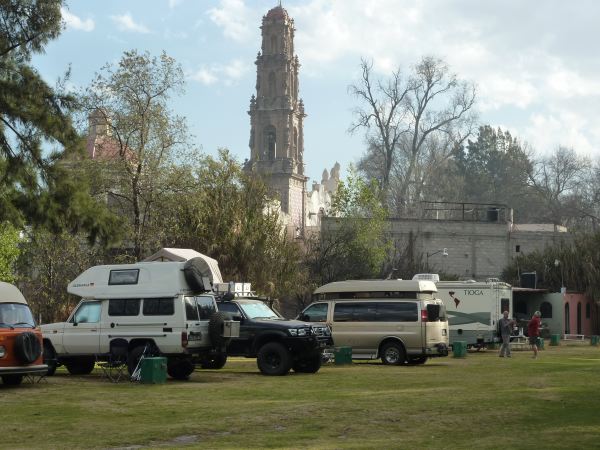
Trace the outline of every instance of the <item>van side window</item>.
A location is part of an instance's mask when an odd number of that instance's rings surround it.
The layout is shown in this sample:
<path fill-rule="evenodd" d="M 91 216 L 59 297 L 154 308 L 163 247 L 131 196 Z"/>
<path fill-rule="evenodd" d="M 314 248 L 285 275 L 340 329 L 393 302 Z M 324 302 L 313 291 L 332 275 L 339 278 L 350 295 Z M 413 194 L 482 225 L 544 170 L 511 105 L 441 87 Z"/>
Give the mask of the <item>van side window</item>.
<path fill-rule="evenodd" d="M 72 322 L 75 323 L 98 323 L 100 320 L 101 307 L 101 303 L 96 301 L 92 302 L 88 302 L 82 303 L 75 313 Z"/>
<path fill-rule="evenodd" d="M 196 306 L 196 302 L 194 297 L 185 297 L 185 302 L 186 320 L 191 321 L 198 321 L 199 319 L 198 311 Z"/>
<path fill-rule="evenodd" d="M 304 320 L 314 322 L 326 322 L 327 318 L 328 304 L 324 303 L 319 303 L 310 306 L 303 312 L 301 320 Z"/>
<path fill-rule="evenodd" d="M 139 313 L 140 299 L 109 299 L 108 316 L 137 316 Z"/>
<path fill-rule="evenodd" d="M 418 310 L 416 302 L 382 302 L 377 304 L 377 321 L 386 322 L 418 322 Z"/>
<path fill-rule="evenodd" d="M 337 322 L 354 321 L 369 322 L 376 321 L 377 313 L 377 304 L 372 302 L 362 302 L 360 303 L 336 303 L 334 310 L 334 321 Z"/>
<path fill-rule="evenodd" d="M 174 315 L 174 298 L 153 298 L 151 299 L 144 299 L 143 310 L 143 314 L 151 316 L 158 315 Z"/>
<path fill-rule="evenodd" d="M 196 302 L 200 317 L 200 320 L 209 320 L 213 313 L 217 312 L 216 311 L 215 303 L 213 297 L 207 296 L 196 297 Z"/>

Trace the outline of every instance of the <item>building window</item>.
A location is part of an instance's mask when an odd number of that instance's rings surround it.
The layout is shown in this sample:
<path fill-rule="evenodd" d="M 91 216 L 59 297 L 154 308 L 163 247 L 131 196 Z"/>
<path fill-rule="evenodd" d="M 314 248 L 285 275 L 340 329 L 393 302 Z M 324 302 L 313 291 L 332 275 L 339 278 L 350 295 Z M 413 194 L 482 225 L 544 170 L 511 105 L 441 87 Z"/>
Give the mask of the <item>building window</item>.
<path fill-rule="evenodd" d="M 582 307 L 581 302 L 578 302 L 577 307 L 577 334 L 582 334 L 582 325 L 581 327 L 582 321 Z"/>
<path fill-rule="evenodd" d="M 547 302 L 542 302 L 540 306 L 541 317 L 547 319 L 552 318 L 552 307 L 551 303 Z"/>
<path fill-rule="evenodd" d="M 277 39 L 276 35 L 272 35 L 270 39 L 270 45 L 271 53 L 273 54 L 277 53 Z"/>
<path fill-rule="evenodd" d="M 564 320 L 564 330 L 565 334 L 570 334 L 570 312 L 569 303 L 565 303 Z"/>
<path fill-rule="evenodd" d="M 265 159 L 271 160 L 275 159 L 276 153 L 277 140 L 276 135 L 276 128 L 270 125 L 265 128 L 263 134 L 264 132 L 264 149 Z"/>
<path fill-rule="evenodd" d="M 591 317 L 591 304 L 589 301 L 586 305 L 586 319 L 590 319 Z"/>
<path fill-rule="evenodd" d="M 515 248 L 515 252 L 519 253 L 520 251 L 520 245 L 516 245 Z"/>

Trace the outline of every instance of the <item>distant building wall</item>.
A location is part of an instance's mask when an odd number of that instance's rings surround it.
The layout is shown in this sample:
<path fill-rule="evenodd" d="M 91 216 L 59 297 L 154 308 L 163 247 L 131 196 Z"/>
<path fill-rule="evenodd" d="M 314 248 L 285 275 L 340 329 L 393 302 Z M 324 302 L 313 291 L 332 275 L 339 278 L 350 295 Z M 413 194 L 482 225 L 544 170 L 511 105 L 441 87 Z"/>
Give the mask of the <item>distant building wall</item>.
<path fill-rule="evenodd" d="M 512 223 L 502 222 L 420 219 L 390 219 L 388 232 L 397 249 L 403 249 L 412 242 L 415 255 L 421 254 L 423 263 L 428 263 L 430 272 L 440 271 L 454 274 L 460 277 L 481 280 L 492 277 L 499 278 L 504 268 L 520 253 L 530 253 L 535 250 L 542 250 L 547 246 L 570 240 L 572 235 L 561 230 L 553 231 L 515 231 Z M 335 229 L 340 218 L 322 217 L 322 229 Z M 447 256 L 443 255 L 442 249 L 447 249 Z"/>

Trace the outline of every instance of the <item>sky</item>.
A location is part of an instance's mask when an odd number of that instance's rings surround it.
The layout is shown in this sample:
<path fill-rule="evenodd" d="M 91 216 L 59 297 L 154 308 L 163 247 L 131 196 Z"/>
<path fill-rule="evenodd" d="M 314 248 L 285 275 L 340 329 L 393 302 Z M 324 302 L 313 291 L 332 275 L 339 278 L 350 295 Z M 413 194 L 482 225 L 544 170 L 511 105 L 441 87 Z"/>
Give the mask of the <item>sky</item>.
<path fill-rule="evenodd" d="M 376 75 L 384 78 L 399 68 L 406 74 L 424 55 L 444 59 L 459 78 L 476 84 L 478 122 L 508 130 L 540 155 L 548 154 L 560 145 L 575 149 L 579 154 L 600 158 L 600 59 L 597 52 L 600 39 L 600 2 L 593 0 L 409 0 L 282 0 L 282 4 L 296 24 L 295 49 L 300 61 L 300 95 L 305 105 L 305 174 L 319 183 L 323 170 L 339 162 L 343 173 L 350 164 L 356 163 L 366 149 L 362 132 L 348 133 L 358 101 L 348 93 L 348 85 L 358 82 L 361 58 L 372 59 Z M 241 161 L 249 157 L 249 99 L 255 93 L 256 71 L 255 60 L 261 44 L 260 26 L 262 18 L 279 0 L 69 0 L 63 9 L 64 30 L 60 37 L 47 45 L 45 54 L 34 57 L 33 64 L 51 85 L 71 67 L 70 85 L 74 90 L 86 87 L 106 63 L 117 63 L 125 51 L 135 49 L 157 55 L 164 51 L 182 65 L 186 79 L 186 93 L 171 100 L 174 113 L 186 117 L 195 143 L 207 153 L 216 154 L 218 148 L 227 148 Z"/>

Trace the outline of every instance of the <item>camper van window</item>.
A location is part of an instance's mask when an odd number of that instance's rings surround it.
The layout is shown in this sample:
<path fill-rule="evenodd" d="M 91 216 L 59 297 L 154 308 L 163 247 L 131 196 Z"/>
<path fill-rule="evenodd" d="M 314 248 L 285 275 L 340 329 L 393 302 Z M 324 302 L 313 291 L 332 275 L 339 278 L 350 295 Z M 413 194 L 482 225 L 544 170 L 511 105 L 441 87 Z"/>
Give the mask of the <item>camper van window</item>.
<path fill-rule="evenodd" d="M 417 322 L 418 318 L 417 303 L 413 302 L 383 302 L 377 304 L 377 321 L 386 322 Z"/>
<path fill-rule="evenodd" d="M 209 296 L 200 296 L 196 298 L 196 302 L 200 317 L 200 320 L 209 320 L 210 318 L 216 311 L 215 303 L 213 297 Z"/>
<path fill-rule="evenodd" d="M 97 301 L 90 302 L 86 302 L 82 303 L 75 313 L 71 322 L 78 323 L 97 323 L 100 321 L 101 303 Z"/>
<path fill-rule="evenodd" d="M 138 283 L 139 269 L 124 269 L 122 270 L 111 270 L 109 276 L 109 285 L 133 285 Z"/>
<path fill-rule="evenodd" d="M 140 299 L 111 299 L 109 301 L 108 316 L 136 316 L 139 314 L 140 304 Z"/>
<path fill-rule="evenodd" d="M 391 298 L 412 299 L 416 298 L 416 292 L 383 291 L 362 291 L 360 292 L 337 292 L 317 294 L 313 300 L 327 300 L 364 298 L 383 299 Z"/>
<path fill-rule="evenodd" d="M 301 320 L 304 320 L 314 322 L 325 322 L 327 319 L 328 303 L 319 303 L 310 306 L 303 312 Z"/>
<path fill-rule="evenodd" d="M 375 303 L 339 303 L 335 305 L 334 312 L 334 321 L 339 322 L 352 321 L 371 322 L 376 320 L 376 315 L 377 311 Z"/>
<path fill-rule="evenodd" d="M 446 319 L 445 307 L 443 305 L 435 304 L 428 304 L 427 307 L 428 321 L 431 322 L 441 321 L 445 321 Z"/>
<path fill-rule="evenodd" d="M 198 321 L 199 319 L 198 311 L 196 305 L 196 301 L 194 297 L 185 297 L 185 302 L 186 320 L 191 321 Z"/>
<path fill-rule="evenodd" d="M 143 310 L 143 315 L 151 316 L 160 315 L 174 315 L 174 298 L 160 298 L 144 299 Z"/>

